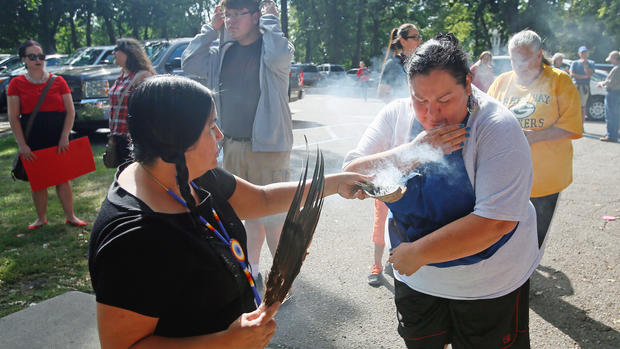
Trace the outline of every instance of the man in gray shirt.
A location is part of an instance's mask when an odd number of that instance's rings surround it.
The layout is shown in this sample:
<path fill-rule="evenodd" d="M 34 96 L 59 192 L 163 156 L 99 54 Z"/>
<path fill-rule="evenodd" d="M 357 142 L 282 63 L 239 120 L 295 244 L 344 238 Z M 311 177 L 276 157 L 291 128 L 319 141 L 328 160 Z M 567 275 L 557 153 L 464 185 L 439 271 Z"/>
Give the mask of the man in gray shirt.
<path fill-rule="evenodd" d="M 216 92 L 215 100 L 221 128 L 225 137 L 223 143 L 224 157 L 223 168 L 252 184 L 263 185 L 289 180 L 290 155 L 293 141 L 291 116 L 288 104 L 288 78 L 294 47 L 283 34 L 278 19 L 279 15 L 273 1 L 263 1 L 253 0 L 223 0 L 212 16 L 212 22 L 203 26 L 201 32 L 190 43 L 182 56 L 182 67 L 185 72 L 207 78 L 209 88 Z M 254 278 L 258 278 L 260 252 L 266 236 L 271 253 L 275 254 L 284 218 L 284 214 L 263 219 L 250 219 L 245 221 L 248 240 L 248 257 Z M 220 36 L 219 45 L 211 45 Z"/>

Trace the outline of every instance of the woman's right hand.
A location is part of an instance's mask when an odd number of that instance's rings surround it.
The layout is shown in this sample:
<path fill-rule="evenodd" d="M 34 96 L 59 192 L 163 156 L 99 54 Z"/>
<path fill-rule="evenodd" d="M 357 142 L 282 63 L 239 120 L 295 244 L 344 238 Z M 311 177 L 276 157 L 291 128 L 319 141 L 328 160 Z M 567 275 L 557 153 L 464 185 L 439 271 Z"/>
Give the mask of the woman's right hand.
<path fill-rule="evenodd" d="M 410 144 L 414 146 L 418 145 L 427 144 L 433 147 L 433 148 L 442 150 L 444 154 L 449 154 L 464 147 L 464 143 L 469 135 L 469 128 L 462 124 L 455 124 L 453 125 L 447 125 L 420 132 Z"/>
<path fill-rule="evenodd" d="M 29 161 L 33 161 L 36 159 L 36 155 L 32 152 L 31 148 L 27 145 L 22 145 L 24 146 L 19 146 L 19 153 L 24 160 Z"/>
<path fill-rule="evenodd" d="M 243 314 L 229 326 L 229 330 L 233 332 L 234 343 L 233 347 L 248 348 L 263 348 L 268 345 L 275 332 L 276 324 L 273 318 L 282 303 L 277 302 L 268 308 L 263 302 L 259 308 L 252 312 Z"/>
<path fill-rule="evenodd" d="M 224 24 L 224 11 L 223 11 L 221 3 L 217 6 L 216 5 L 215 11 L 212 18 L 211 27 L 217 31 L 221 29 Z"/>

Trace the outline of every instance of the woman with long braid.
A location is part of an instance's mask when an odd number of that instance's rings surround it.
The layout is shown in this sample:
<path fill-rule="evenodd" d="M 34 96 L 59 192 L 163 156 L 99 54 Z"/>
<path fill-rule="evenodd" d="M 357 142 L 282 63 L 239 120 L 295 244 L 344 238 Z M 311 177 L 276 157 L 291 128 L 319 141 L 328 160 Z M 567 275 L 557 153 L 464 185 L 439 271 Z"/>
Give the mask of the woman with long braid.
<path fill-rule="evenodd" d="M 246 262 L 246 233 L 240 219 L 256 218 L 286 211 L 291 203 L 297 186 L 294 182 L 256 186 L 217 167 L 218 145 L 223 136 L 216 123 L 217 118 L 211 92 L 205 87 L 187 78 L 168 76 L 156 76 L 146 80 L 133 92 L 129 102 L 128 126 L 132 137 L 135 162 L 119 168 L 93 227 L 89 253 L 89 266 L 93 287 L 96 293 L 99 336 L 103 348 L 200 347 L 262 348 L 267 345 L 275 330 L 274 315 L 280 303 L 267 307 L 260 300 Z M 325 176 L 325 196 L 337 193 L 349 198 L 362 196 L 354 187 L 355 182 L 369 179 L 351 172 Z"/>

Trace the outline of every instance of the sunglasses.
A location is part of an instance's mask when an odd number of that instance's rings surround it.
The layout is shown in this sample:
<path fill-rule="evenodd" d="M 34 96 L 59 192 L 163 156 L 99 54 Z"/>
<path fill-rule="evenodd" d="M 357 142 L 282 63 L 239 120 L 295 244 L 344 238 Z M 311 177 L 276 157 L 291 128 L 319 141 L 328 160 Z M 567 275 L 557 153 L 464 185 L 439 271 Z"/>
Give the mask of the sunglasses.
<path fill-rule="evenodd" d="M 236 19 L 248 14 L 252 13 L 254 12 L 248 11 L 243 11 L 245 12 L 237 13 L 225 13 L 224 16 L 226 20 L 236 20 Z"/>
<path fill-rule="evenodd" d="M 410 36 L 405 36 L 404 39 L 408 39 L 421 40 L 422 38 L 421 36 L 417 34 L 414 34 Z"/>
<path fill-rule="evenodd" d="M 31 61 L 36 61 L 37 59 L 37 58 L 42 61 L 44 61 L 46 57 L 46 55 L 42 54 L 34 55 L 36 54 L 29 54 L 25 56 Z"/>

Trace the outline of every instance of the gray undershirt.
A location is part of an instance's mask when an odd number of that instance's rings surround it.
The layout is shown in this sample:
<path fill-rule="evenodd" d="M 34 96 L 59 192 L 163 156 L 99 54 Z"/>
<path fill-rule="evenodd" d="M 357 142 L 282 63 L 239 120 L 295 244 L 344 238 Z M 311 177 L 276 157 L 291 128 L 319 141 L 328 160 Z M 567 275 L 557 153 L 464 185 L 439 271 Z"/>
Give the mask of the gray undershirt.
<path fill-rule="evenodd" d="M 221 106 L 220 115 L 222 130 L 224 135 L 235 138 L 251 138 L 256 111 L 260 95 L 259 71 L 262 42 L 262 36 L 257 41 L 245 47 L 235 43 L 226 51 L 220 74 L 220 94 Z"/>

